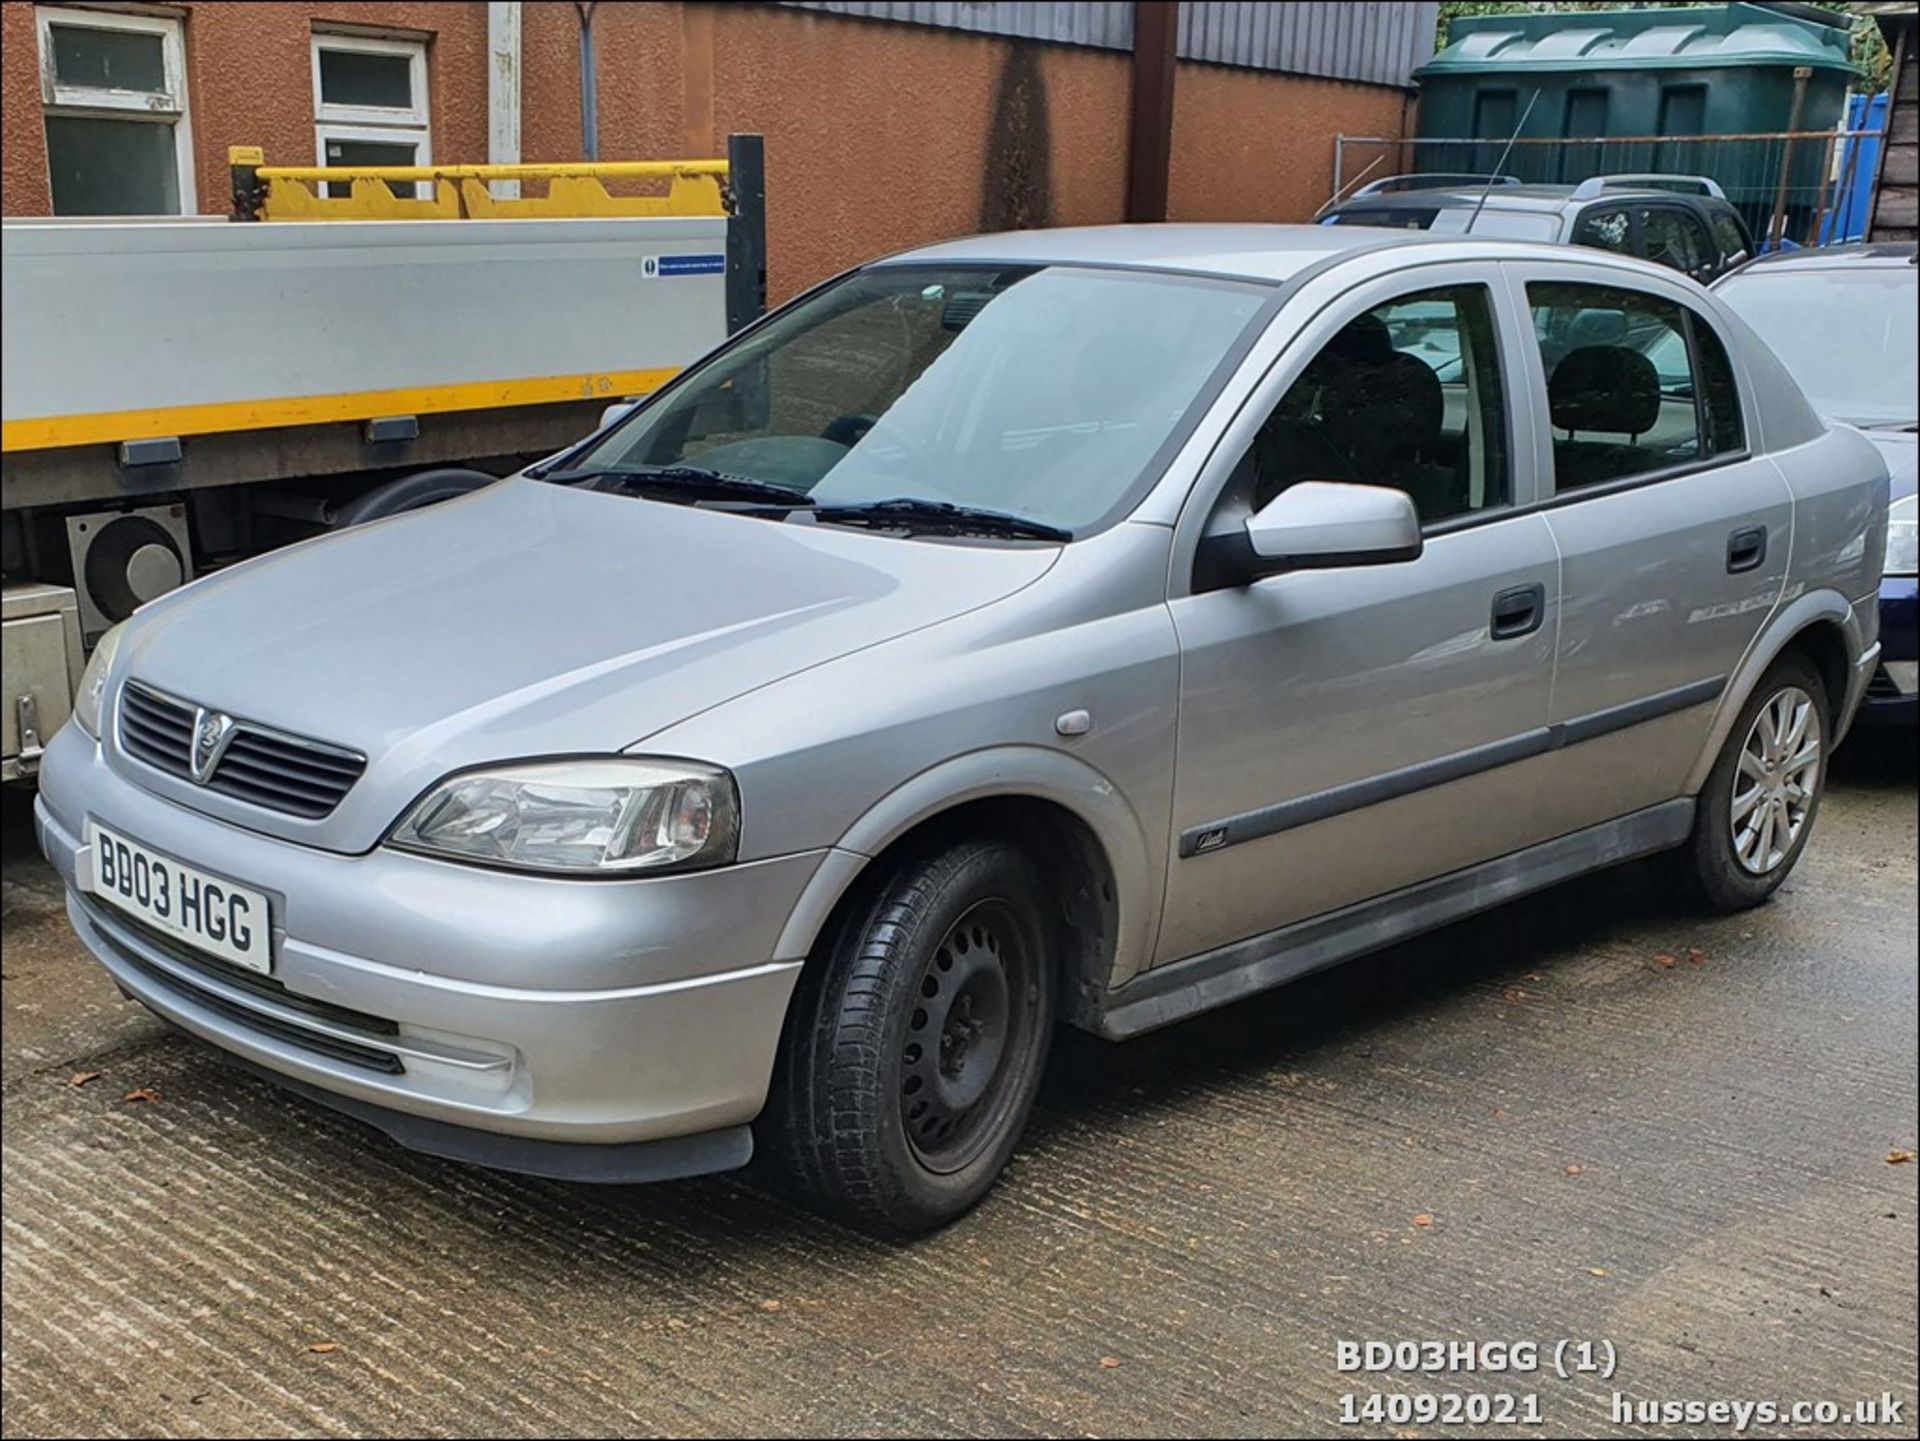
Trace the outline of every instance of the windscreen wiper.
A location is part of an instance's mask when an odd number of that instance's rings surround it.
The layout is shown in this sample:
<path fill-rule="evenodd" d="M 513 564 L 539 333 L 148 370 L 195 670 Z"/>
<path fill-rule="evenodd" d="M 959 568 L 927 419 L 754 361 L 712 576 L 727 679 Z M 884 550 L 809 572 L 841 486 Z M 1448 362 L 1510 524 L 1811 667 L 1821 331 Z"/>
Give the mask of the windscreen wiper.
<path fill-rule="evenodd" d="M 787 509 L 812 509 L 815 503 L 795 488 L 695 466 L 676 465 L 627 469 L 577 469 L 546 472 L 540 479 L 563 484 L 586 484 L 627 493 L 645 493 L 689 500 L 736 500 L 772 505 Z"/>
<path fill-rule="evenodd" d="M 942 502 L 901 497 L 856 504 L 816 505 L 811 512 L 817 522 L 947 534 L 1065 542 L 1073 540 L 1072 531 L 1005 513 Z"/>

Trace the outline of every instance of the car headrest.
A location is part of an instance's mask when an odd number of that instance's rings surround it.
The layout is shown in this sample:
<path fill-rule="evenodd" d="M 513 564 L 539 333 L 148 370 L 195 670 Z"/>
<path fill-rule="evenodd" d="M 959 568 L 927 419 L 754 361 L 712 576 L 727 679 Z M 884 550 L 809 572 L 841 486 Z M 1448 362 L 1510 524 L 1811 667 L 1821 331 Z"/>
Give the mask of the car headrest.
<path fill-rule="evenodd" d="M 1622 346 L 1598 345 L 1581 347 L 1570 352 L 1557 363 L 1548 382 L 1551 424 L 1563 431 L 1643 434 L 1653 429 L 1659 418 L 1660 392 L 1658 373 L 1652 362 L 1639 352 Z"/>
<path fill-rule="evenodd" d="M 1343 360 L 1374 365 L 1387 362 L 1396 354 L 1388 327 L 1381 318 L 1370 313 L 1363 313 L 1345 326 L 1330 339 L 1322 354 Z"/>
<path fill-rule="evenodd" d="M 1445 420 L 1445 399 L 1442 384 L 1431 367 L 1413 355 L 1395 351 L 1388 361 L 1376 368 L 1371 384 L 1374 394 L 1386 404 L 1387 412 L 1382 418 L 1384 433 L 1394 452 L 1403 456 L 1431 453 L 1440 440 Z"/>

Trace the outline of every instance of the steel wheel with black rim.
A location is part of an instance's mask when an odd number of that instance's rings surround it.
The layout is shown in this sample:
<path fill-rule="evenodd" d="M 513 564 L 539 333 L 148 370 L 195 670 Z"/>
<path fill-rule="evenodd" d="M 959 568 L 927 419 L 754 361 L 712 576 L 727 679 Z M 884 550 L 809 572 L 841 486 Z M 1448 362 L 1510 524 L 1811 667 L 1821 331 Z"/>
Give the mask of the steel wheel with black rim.
<path fill-rule="evenodd" d="M 869 1229 L 898 1234 L 927 1231 L 956 1219 L 983 1196 L 1009 1161 L 1031 1109 L 1048 1052 L 1054 1007 L 1052 907 L 1030 859 L 1006 841 L 978 838 L 929 852 L 898 867 L 849 915 L 804 972 L 764 1129 L 787 1172 L 818 1205 Z"/>
<path fill-rule="evenodd" d="M 1823 787 L 1830 726 L 1826 689 L 1818 671 L 1806 657 L 1792 652 L 1775 662 L 1744 706 L 1699 798 L 1694 833 L 1686 853 L 1688 875 L 1698 895 L 1719 910 L 1740 910 L 1763 902 L 1786 879 L 1810 836 Z"/>

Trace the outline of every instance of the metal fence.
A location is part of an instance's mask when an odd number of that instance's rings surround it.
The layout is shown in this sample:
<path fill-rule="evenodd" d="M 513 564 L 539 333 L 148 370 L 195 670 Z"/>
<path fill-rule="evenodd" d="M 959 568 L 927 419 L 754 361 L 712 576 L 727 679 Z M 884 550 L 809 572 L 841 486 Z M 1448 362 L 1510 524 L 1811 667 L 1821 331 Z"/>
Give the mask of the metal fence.
<path fill-rule="evenodd" d="M 1663 174 L 1707 177 L 1718 183 L 1764 248 L 1832 244 L 1863 237 L 1881 129 L 1830 130 L 1729 135 L 1516 139 L 1509 152 L 1507 139 L 1449 139 L 1336 136 L 1334 164 L 1335 196 L 1343 196 L 1373 181 L 1395 175 L 1456 173 L 1485 175 L 1496 169 L 1524 183 L 1574 184 L 1594 176 Z"/>

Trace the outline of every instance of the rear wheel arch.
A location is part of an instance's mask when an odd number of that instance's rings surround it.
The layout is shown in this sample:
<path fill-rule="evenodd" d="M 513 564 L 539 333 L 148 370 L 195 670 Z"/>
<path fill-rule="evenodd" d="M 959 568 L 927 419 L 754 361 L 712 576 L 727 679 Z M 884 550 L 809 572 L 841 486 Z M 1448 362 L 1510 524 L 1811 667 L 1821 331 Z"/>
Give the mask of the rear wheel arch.
<path fill-rule="evenodd" d="M 1698 795 L 1727 741 L 1730 732 L 1753 691 L 1776 661 L 1792 649 L 1805 653 L 1819 671 L 1828 693 L 1826 699 L 1836 745 L 1840 737 L 1844 709 L 1855 664 L 1864 647 L 1853 607 L 1836 592 L 1823 590 L 1803 595 L 1787 605 L 1760 634 L 1726 684 L 1711 731 L 1687 778 L 1684 794 Z"/>

